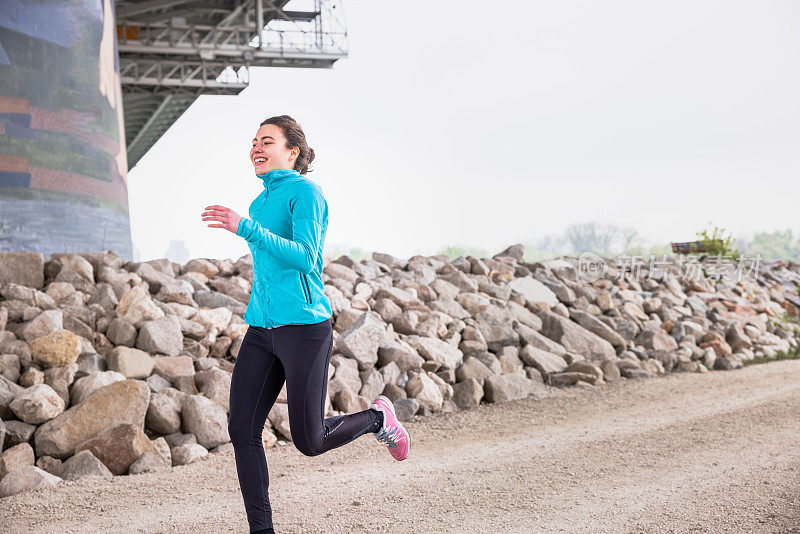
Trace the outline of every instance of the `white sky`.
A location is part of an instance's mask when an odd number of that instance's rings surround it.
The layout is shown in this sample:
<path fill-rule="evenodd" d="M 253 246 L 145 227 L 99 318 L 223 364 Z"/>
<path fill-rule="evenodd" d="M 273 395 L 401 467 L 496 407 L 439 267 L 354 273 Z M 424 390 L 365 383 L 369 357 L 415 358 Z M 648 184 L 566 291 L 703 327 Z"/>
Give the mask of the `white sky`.
<path fill-rule="evenodd" d="M 405 2 L 345 0 L 351 54 L 331 69 L 252 68 L 250 87 L 237 96 L 202 96 L 128 175 L 132 239 L 143 260 L 163 257 L 171 239 L 184 239 L 192 257 L 236 258 L 248 252 L 244 240 L 222 229 L 208 229 L 199 217 L 204 205 L 223 204 L 243 215 L 263 187 L 248 160 L 251 139 L 262 119 L 286 113 L 300 121 L 317 156 L 309 177 L 321 185 L 330 209 L 326 251 L 356 247 L 404 256 L 436 253 L 441 247 L 456 244 L 485 248 L 493 254 L 516 242 L 527 242 L 589 220 L 635 227 L 649 242 L 689 241 L 710 221 L 738 235 L 789 228 L 800 233 L 800 1 L 521 1 L 498 4 L 465 1 Z"/>

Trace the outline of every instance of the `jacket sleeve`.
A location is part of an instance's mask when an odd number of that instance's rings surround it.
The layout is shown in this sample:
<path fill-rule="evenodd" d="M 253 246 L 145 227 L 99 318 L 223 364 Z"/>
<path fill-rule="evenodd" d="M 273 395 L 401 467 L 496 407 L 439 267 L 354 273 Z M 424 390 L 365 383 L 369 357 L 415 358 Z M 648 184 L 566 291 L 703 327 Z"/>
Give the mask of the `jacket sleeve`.
<path fill-rule="evenodd" d="M 292 234 L 292 239 L 290 240 L 275 234 L 266 229 L 256 221 L 242 216 L 236 233 L 252 244 L 267 251 L 274 257 L 288 266 L 296 269 L 304 273 L 309 273 L 313 270 L 317 256 L 322 245 L 321 240 L 324 217 L 327 211 L 327 204 L 321 192 L 315 187 L 304 183 L 290 203 Z"/>

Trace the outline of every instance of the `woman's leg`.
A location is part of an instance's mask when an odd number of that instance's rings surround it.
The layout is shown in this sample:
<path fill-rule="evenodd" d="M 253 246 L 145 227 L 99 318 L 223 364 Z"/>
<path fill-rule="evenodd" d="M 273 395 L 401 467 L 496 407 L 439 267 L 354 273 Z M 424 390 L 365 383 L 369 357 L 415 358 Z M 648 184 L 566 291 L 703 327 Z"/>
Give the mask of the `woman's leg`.
<path fill-rule="evenodd" d="M 328 368 L 333 344 L 332 327 L 329 319 L 320 323 L 305 325 L 286 325 L 275 329 L 275 353 L 284 364 L 290 427 L 294 445 L 305 455 L 314 456 L 345 444 L 368 432 L 374 432 L 380 429 L 383 414 L 373 409 L 324 419 L 325 398 L 327 394 Z"/>
<path fill-rule="evenodd" d="M 262 433 L 266 419 L 284 383 L 284 372 L 281 361 L 273 354 L 273 344 L 271 330 L 250 326 L 243 341 L 233 370 L 230 392 L 230 418 L 228 427 L 235 454 L 235 458 L 240 486 L 251 531 L 272 528 L 272 513 L 268 496 L 269 479 L 262 439 Z"/>

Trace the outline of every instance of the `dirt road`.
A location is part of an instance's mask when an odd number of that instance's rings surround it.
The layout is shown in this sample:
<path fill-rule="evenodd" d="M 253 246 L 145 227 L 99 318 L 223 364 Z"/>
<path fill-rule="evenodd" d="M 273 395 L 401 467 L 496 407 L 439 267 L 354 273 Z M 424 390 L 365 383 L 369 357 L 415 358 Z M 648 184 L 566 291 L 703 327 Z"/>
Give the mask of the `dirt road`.
<path fill-rule="evenodd" d="M 438 414 L 407 426 L 415 443 L 407 461 L 397 462 L 369 435 L 317 457 L 305 457 L 290 445 L 267 450 L 271 480 L 270 493 L 277 533 L 605 532 L 800 532 L 800 361 L 794 360 L 751 366 L 738 371 L 672 375 L 652 379 L 623 381 L 597 390 L 555 389 L 548 397 L 480 407 L 456 414 Z M 0 501 L 0 530 L 4 533 L 87 533 L 136 532 L 205 533 L 248 532 L 232 454 L 222 454 L 169 472 L 62 483 L 59 488 L 14 496 Z"/>

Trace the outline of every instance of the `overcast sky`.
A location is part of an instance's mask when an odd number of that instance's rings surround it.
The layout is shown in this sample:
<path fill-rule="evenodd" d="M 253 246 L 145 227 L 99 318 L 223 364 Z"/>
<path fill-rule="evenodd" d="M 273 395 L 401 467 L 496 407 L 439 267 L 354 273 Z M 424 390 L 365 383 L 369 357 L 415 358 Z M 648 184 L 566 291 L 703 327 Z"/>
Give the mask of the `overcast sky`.
<path fill-rule="evenodd" d="M 636 227 L 649 242 L 690 241 L 710 220 L 737 235 L 788 228 L 800 233 L 800 1 L 523 1 L 498 4 L 466 1 L 403 1 L 345 0 L 351 54 L 330 69 L 252 68 L 250 86 L 238 96 L 202 96 L 128 175 L 133 244 L 144 260 L 163 257 L 171 239 L 183 239 L 192 257 L 237 258 L 248 252 L 244 240 L 224 230 L 207 228 L 199 216 L 206 205 L 218 202 L 246 216 L 249 204 L 263 188 L 248 159 L 251 140 L 262 119 L 288 113 L 300 122 L 317 157 L 308 176 L 321 186 L 330 207 L 326 251 L 355 247 L 403 256 L 436 253 L 441 247 L 456 244 L 483 248 L 493 254 L 514 243 L 562 232 L 568 225 L 592 220 Z"/>

